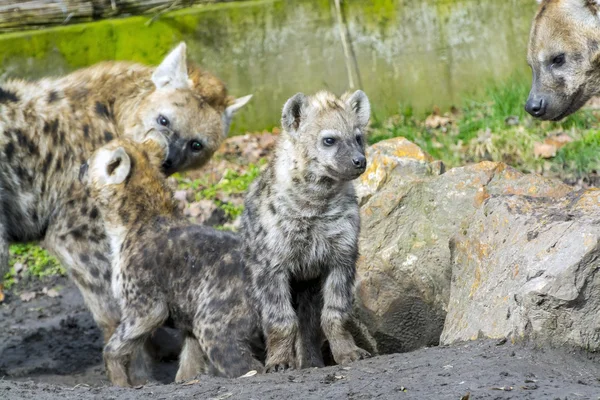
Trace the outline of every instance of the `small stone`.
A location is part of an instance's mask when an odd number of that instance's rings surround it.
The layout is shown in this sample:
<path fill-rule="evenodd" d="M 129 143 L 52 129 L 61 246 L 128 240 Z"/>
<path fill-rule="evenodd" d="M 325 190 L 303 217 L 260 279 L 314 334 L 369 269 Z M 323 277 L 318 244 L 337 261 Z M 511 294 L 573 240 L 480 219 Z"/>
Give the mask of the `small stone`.
<path fill-rule="evenodd" d="M 22 263 L 18 262 L 16 263 L 15 263 L 13 267 L 15 271 L 16 274 L 18 274 L 25 269 L 25 265 Z"/>
<path fill-rule="evenodd" d="M 20 299 L 24 302 L 28 302 L 36 298 L 37 294 L 36 292 L 25 292 L 20 295 Z"/>
<path fill-rule="evenodd" d="M 249 371 L 245 374 L 240 377 L 240 378 L 251 377 L 257 375 L 257 371 L 256 370 L 252 370 L 250 371 Z"/>

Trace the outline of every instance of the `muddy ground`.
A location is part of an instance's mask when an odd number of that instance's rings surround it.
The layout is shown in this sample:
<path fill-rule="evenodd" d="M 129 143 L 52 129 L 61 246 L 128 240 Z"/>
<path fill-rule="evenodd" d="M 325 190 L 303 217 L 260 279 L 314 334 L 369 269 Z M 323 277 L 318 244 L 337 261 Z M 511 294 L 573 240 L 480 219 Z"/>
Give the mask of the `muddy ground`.
<path fill-rule="evenodd" d="M 217 399 L 279 399 L 283 397 L 303 399 L 461 399 L 470 392 L 470 399 L 600 399 L 600 360 L 595 356 L 575 351 L 534 349 L 530 346 L 484 341 L 449 347 L 428 348 L 410 353 L 381 356 L 355 363 L 346 368 L 332 367 L 227 380 L 205 376 L 189 385 L 170 384 L 176 371 L 176 363 L 162 363 L 155 368 L 157 379 L 163 382 L 136 389 L 119 389 L 108 386 L 101 357 L 102 339 L 76 288 L 65 278 L 53 278 L 40 282 L 21 282 L 8 292 L 7 301 L 0 306 L 0 399 L 75 399 L 132 399 L 136 398 L 159 399 L 184 398 Z M 44 293 L 44 288 L 55 288 L 60 296 L 52 297 Z M 35 298 L 25 302 L 20 297 L 33 293 L 37 293 Z"/>

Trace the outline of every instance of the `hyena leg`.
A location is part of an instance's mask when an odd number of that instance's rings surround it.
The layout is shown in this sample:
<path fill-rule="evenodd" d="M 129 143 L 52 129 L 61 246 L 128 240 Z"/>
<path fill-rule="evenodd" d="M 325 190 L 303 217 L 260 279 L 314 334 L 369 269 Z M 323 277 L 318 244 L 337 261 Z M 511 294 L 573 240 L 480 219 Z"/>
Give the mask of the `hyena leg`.
<path fill-rule="evenodd" d="M 132 357 L 142 348 L 144 343 L 156 328 L 160 327 L 168 317 L 168 309 L 165 303 L 159 300 L 148 304 L 137 303 L 132 305 L 126 304 L 124 308 L 123 318 L 117 329 L 108 342 L 104 349 L 104 357 L 107 373 L 112 383 L 118 386 L 127 387 L 135 384 L 131 379 L 129 366 L 132 361 Z"/>
<path fill-rule="evenodd" d="M 321 348 L 324 338 L 320 323 L 321 311 L 323 306 L 322 287 L 322 283 L 319 279 L 314 281 L 292 283 L 292 295 L 295 301 L 299 324 L 299 334 L 296 340 L 296 355 L 299 368 L 323 367 L 324 363 Z"/>
<path fill-rule="evenodd" d="M 0 304 L 4 301 L 5 296 L 4 291 L 3 281 L 5 276 L 9 269 L 9 244 L 5 225 L 4 218 L 0 217 Z"/>
<path fill-rule="evenodd" d="M 252 279 L 254 295 L 260 310 L 262 326 L 266 337 L 267 353 L 266 364 L 267 372 L 274 372 L 296 367 L 295 344 L 298 331 L 298 322 L 296 313 L 292 306 L 288 275 L 284 272 L 271 269 L 267 270 L 261 266 L 251 265 L 249 269 L 252 273 Z"/>
<path fill-rule="evenodd" d="M 211 369 L 214 374 L 231 378 L 239 377 L 252 370 L 263 371 L 263 367 L 261 363 L 253 357 L 252 350 L 247 340 L 241 339 L 239 333 L 244 334 L 248 332 L 238 332 L 240 327 L 232 325 L 225 325 L 219 321 L 213 324 L 207 323 L 202 323 L 195 331 L 200 347 L 207 356 L 210 363 Z"/>
<path fill-rule="evenodd" d="M 338 364 L 343 364 L 370 356 L 368 352 L 360 348 L 356 345 L 350 332 L 345 328 L 350 316 L 352 304 L 352 295 L 355 270 L 354 263 L 348 262 L 348 264 L 341 266 L 333 267 L 326 279 L 323 291 L 324 299 L 324 305 L 321 318 L 321 325 L 330 345 L 334 360 Z"/>
<path fill-rule="evenodd" d="M 86 304 L 90 310 L 96 322 L 104 332 L 105 343 L 111 337 L 120 320 L 120 307 L 112 292 L 111 284 L 112 274 L 110 245 L 101 221 L 99 211 L 92 201 L 79 189 L 74 191 L 70 200 L 57 210 L 53 215 L 46 233 L 43 245 L 56 256 L 80 290 Z"/>
<path fill-rule="evenodd" d="M 206 355 L 200 346 L 199 341 L 193 336 L 189 335 L 184 338 L 182 350 L 180 355 L 179 368 L 176 375 L 175 382 L 181 382 L 188 381 L 199 375 L 207 372 L 208 368 L 208 360 Z"/>
<path fill-rule="evenodd" d="M 103 226 L 98 208 L 82 190 L 74 190 L 71 199 L 53 215 L 45 237 L 43 245 L 53 254 L 57 257 L 79 289 L 90 312 L 103 333 L 105 345 L 110 339 L 118 325 L 121 317 L 120 307 L 113 295 L 111 286 L 112 274 L 110 245 Z M 131 367 L 130 375 L 138 381 L 146 381 L 150 375 L 149 366 L 150 359 L 142 348 L 136 355 Z"/>

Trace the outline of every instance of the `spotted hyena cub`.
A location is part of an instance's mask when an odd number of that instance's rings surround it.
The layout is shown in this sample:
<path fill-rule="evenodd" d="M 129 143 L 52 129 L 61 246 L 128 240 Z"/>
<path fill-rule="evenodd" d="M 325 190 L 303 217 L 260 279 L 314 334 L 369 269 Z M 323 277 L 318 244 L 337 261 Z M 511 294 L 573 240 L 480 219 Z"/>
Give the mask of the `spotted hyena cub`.
<path fill-rule="evenodd" d="M 364 132 L 370 116 L 370 106 L 367 96 L 361 91 L 338 98 L 325 91 L 309 97 L 299 93 L 288 100 L 283 109 L 282 118 L 283 130 L 272 159 L 260 177 L 252 184 L 246 199 L 242 222 L 244 242 L 244 254 L 252 282 L 253 296 L 260 313 L 267 346 L 266 368 L 271 371 L 294 367 L 324 366 L 321 345 L 327 339 L 336 363 L 344 363 L 368 356 L 367 352 L 357 347 L 345 326 L 351 311 L 357 257 L 360 219 L 358 206 L 352 182 L 365 171 Z"/>
<path fill-rule="evenodd" d="M 152 332 L 170 318 L 186 338 L 184 352 L 186 357 L 197 357 L 203 360 L 183 360 L 181 368 L 190 368 L 195 374 L 198 364 L 206 361 L 210 372 L 229 377 L 239 376 L 251 370 L 261 370 L 262 364 L 254 358 L 251 343 L 253 338 L 261 339 L 258 320 L 245 294 L 239 237 L 234 234 L 191 223 L 180 215 L 172 193 L 158 167 L 164 158 L 166 143 L 159 145 L 161 136 L 140 145 L 128 140 L 116 140 L 98 150 L 82 168 L 81 180 L 90 188 L 91 194 L 101 208 L 113 255 L 112 287 L 114 295 L 119 301 L 122 317 L 120 323 L 103 350 L 108 374 L 114 385 L 129 386 L 135 382 L 128 367 L 132 357 Z M 179 370 L 177 380 L 189 378 L 189 372 Z"/>

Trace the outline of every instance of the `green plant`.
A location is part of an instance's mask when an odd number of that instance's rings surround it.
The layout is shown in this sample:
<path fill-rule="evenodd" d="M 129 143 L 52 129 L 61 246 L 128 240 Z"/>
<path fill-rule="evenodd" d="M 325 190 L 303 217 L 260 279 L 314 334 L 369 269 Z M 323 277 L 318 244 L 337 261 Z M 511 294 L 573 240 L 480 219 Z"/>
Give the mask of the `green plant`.
<path fill-rule="evenodd" d="M 376 121 L 372 124 L 369 142 L 373 144 L 381 140 L 402 136 L 415 143 L 435 158 L 443 160 L 449 168 L 484 160 L 505 162 L 525 172 L 540 172 L 565 179 L 580 178 L 600 169 L 600 133 L 598 133 L 598 118 L 596 113 L 588 110 L 581 110 L 560 122 L 543 122 L 534 119 L 525 112 L 523 103 L 527 97 L 530 85 L 529 78 L 516 76 L 502 83 L 491 85 L 485 92 L 484 96 L 463 101 L 463 107 L 457 112 L 445 115 L 452 121 L 439 129 L 427 125 L 425 115 L 417 116 L 408 108 L 401 109 L 398 115 L 386 121 Z M 555 158 L 543 159 L 536 157 L 534 150 L 536 143 L 541 143 L 552 133 L 567 133 L 574 141 L 561 148 Z"/>
<path fill-rule="evenodd" d="M 10 270 L 4 277 L 4 283 L 5 287 L 9 288 L 15 283 L 16 273 L 14 267 L 18 263 L 28 267 L 24 270 L 24 276 L 40 278 L 57 275 L 66 275 L 66 270 L 60 264 L 56 258 L 48 254 L 48 252 L 34 243 L 25 243 L 21 244 L 14 244 L 10 246 L 9 251 L 10 256 L 9 261 Z"/>

